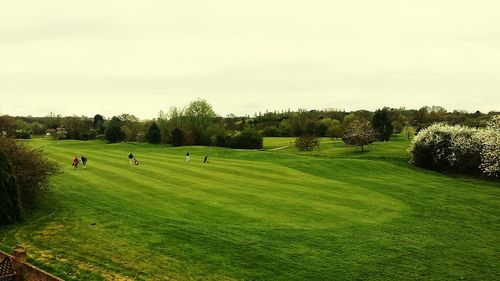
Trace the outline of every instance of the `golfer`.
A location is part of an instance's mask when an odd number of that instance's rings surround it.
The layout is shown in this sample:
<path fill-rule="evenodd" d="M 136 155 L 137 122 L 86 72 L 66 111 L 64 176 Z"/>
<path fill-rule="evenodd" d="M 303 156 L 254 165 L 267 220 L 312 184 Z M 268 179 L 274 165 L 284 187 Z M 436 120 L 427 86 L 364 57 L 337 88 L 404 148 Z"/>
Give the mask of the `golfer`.
<path fill-rule="evenodd" d="M 81 157 L 82 167 L 85 171 L 86 167 L 88 159 L 84 156 L 83 155 Z"/>
<path fill-rule="evenodd" d="M 73 160 L 72 165 L 74 168 L 75 171 L 78 167 L 79 161 L 79 160 L 77 156 L 75 156 Z"/>

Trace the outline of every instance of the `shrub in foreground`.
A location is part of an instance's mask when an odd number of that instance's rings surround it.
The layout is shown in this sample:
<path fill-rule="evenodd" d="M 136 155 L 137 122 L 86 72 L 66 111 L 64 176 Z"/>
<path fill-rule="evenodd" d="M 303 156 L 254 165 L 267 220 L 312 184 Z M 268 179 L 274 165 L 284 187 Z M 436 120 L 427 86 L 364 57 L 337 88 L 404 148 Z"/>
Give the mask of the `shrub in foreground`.
<path fill-rule="evenodd" d="M 458 125 L 452 126 L 440 123 L 436 123 L 420 131 L 414 139 L 410 148 L 411 157 L 410 162 L 414 165 L 428 169 L 445 172 L 451 172 L 478 176 L 480 175 L 493 176 L 497 177 L 500 173 L 500 166 L 499 162 L 500 158 L 500 131 L 492 126 L 485 129 L 479 129 L 466 127 Z"/>
<path fill-rule="evenodd" d="M 482 158 L 481 168 L 484 174 L 493 177 L 500 177 L 500 115 L 495 115 L 492 119 L 488 124 L 487 130 L 484 130 L 480 137 L 481 137 L 484 142 L 483 148 L 481 152 L 481 160 Z"/>
<path fill-rule="evenodd" d="M 48 160 L 42 150 L 31 148 L 13 139 L 0 137 L 0 151 L 4 153 L 11 162 L 13 170 L 19 189 L 22 206 L 26 209 L 30 209 L 34 208 L 42 193 L 47 192 L 50 177 L 59 172 L 59 167 L 56 162 Z"/>
<path fill-rule="evenodd" d="M 20 198 L 19 188 L 16 179 L 11 161 L 8 158 L 6 154 L 0 151 L 0 225 L 4 225 L 20 220 L 22 217 L 23 210 L 22 205 Z"/>
<path fill-rule="evenodd" d="M 480 154 L 482 147 L 482 142 L 478 137 L 478 130 L 474 128 L 470 128 L 461 126 L 451 126 L 441 123 L 437 123 L 426 128 L 420 131 L 414 139 L 410 149 L 411 155 L 411 161 L 414 165 L 428 169 L 446 172 L 455 172 L 471 174 L 480 174 L 481 172 L 479 167 L 481 163 Z"/>

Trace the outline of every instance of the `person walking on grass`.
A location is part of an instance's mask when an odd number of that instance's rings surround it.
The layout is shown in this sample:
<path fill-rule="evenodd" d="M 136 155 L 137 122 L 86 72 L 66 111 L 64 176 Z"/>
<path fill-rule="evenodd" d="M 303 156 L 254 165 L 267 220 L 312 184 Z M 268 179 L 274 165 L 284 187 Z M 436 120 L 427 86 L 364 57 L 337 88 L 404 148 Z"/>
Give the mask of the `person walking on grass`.
<path fill-rule="evenodd" d="M 208 159 L 208 155 L 207 154 L 204 158 L 203 163 L 209 163 Z"/>
<path fill-rule="evenodd" d="M 80 161 L 79 160 L 77 156 L 75 156 L 73 160 L 72 165 L 75 171 L 78 167 L 78 165 Z"/>
<path fill-rule="evenodd" d="M 83 170 L 86 170 L 86 167 L 88 159 L 84 156 L 82 154 L 81 158 L 82 166 Z"/>
<path fill-rule="evenodd" d="M 133 160 L 135 159 L 132 153 L 130 153 L 128 157 L 129 161 L 131 165 L 135 163 L 134 162 Z"/>
<path fill-rule="evenodd" d="M 189 150 L 186 154 L 186 162 L 190 162 L 191 161 L 190 156 Z"/>

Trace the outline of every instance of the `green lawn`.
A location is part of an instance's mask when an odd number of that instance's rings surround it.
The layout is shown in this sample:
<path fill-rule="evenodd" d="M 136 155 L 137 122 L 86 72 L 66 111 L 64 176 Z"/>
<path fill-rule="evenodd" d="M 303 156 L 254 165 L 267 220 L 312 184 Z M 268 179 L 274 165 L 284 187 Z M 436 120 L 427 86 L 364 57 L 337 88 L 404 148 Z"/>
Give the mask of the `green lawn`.
<path fill-rule="evenodd" d="M 30 145 L 43 147 L 50 157 L 64 165 L 64 172 L 53 179 L 52 190 L 44 199 L 39 210 L 25 223 L 0 228 L 0 247 L 9 252 L 16 244 L 26 247 L 33 263 L 68 280 L 184 280 L 193 279 L 230 280 L 234 279 L 257 280 L 498 280 L 500 259 L 500 183 L 452 177 L 411 167 L 407 163 L 407 141 L 401 138 L 387 143 L 376 143 L 363 153 L 352 147 L 346 147 L 339 141 L 323 139 L 320 151 L 297 153 L 291 138 L 265 139 L 265 151 L 246 151 L 207 147 L 176 148 L 141 144 L 106 144 L 95 142 L 31 140 Z M 73 171 L 70 165 L 73 155 L 86 154 L 89 159 L 88 170 Z M 130 166 L 126 157 L 132 151 L 142 163 L 138 166 Z M 183 156 L 188 148 L 193 162 L 186 163 Z M 209 154 L 210 164 L 202 164 L 202 157 Z M 291 146 L 277 151 L 270 149 Z"/>

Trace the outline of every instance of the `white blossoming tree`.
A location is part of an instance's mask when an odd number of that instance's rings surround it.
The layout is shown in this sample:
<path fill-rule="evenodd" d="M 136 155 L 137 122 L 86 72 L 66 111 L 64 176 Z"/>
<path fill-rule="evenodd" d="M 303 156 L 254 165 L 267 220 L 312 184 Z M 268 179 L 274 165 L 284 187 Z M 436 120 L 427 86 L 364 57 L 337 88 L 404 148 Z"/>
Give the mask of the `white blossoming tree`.
<path fill-rule="evenodd" d="M 414 139 L 410 148 L 411 158 L 410 162 L 417 166 L 433 170 L 444 171 L 475 175 L 484 175 L 490 177 L 500 177 L 500 115 L 495 115 L 489 123 L 487 128 L 477 129 L 458 125 L 452 126 L 440 123 L 434 124 L 420 131 Z"/>
<path fill-rule="evenodd" d="M 481 154 L 482 163 L 481 166 L 482 171 L 487 175 L 493 177 L 500 177 L 500 115 L 495 115 L 489 123 L 487 129 L 481 134 L 484 144 Z"/>

